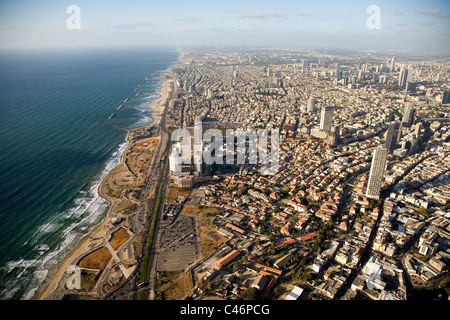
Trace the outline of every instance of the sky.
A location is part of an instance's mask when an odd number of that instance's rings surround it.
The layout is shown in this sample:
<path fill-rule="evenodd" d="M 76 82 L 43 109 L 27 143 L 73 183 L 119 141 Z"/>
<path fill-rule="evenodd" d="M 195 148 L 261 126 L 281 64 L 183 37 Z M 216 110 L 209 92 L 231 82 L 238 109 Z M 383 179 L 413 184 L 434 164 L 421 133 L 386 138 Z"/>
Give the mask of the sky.
<path fill-rule="evenodd" d="M 297 1 L 289 0 L 239 0 L 217 1 L 177 0 L 161 1 L 147 0 L 108 1 L 100 0 L 0 0 L 0 49 L 20 48 L 24 49 L 47 48 L 154 46 L 170 45 L 177 46 L 239 46 L 262 47 L 339 48 L 428 52 L 433 51 L 450 52 L 450 0 L 389 0 L 385 1 L 371 0 Z M 75 4 L 79 10 L 79 17 L 67 8 Z M 372 5 L 378 6 L 378 11 L 367 10 Z"/>

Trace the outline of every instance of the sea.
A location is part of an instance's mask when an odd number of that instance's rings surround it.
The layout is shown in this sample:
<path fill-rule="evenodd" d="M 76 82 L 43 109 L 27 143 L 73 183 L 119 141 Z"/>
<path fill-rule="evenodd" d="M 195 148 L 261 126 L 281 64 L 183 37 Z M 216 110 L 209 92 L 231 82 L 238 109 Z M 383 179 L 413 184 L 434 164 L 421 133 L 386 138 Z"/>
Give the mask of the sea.
<path fill-rule="evenodd" d="M 157 98 L 165 76 L 180 57 L 180 51 L 174 47 L 142 47 L 138 48 L 107 48 L 0 51 L 0 300 L 36 299 L 38 293 L 56 271 L 58 264 L 71 249 L 104 218 L 110 204 L 97 193 L 98 186 L 107 173 L 119 163 L 121 155 L 126 146 L 127 131 L 119 128 L 131 129 L 148 125 L 153 121 L 149 105 Z"/>

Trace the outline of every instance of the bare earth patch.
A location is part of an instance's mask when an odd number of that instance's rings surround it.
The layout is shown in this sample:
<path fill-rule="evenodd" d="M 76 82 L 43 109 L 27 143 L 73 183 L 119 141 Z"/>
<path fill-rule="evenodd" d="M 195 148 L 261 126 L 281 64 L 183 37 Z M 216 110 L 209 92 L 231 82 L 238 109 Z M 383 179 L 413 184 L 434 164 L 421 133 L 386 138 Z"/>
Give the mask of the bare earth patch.
<path fill-rule="evenodd" d="M 111 253 L 109 252 L 108 248 L 104 247 L 100 247 L 102 248 L 98 249 L 84 257 L 79 263 L 79 267 L 85 268 L 94 269 L 104 270 L 108 263 L 112 257 Z"/>
<path fill-rule="evenodd" d="M 128 240 L 130 236 L 124 228 L 120 228 L 120 229 L 113 233 L 112 236 L 111 240 L 109 241 L 111 246 L 114 250 L 116 250 L 124 243 Z"/>

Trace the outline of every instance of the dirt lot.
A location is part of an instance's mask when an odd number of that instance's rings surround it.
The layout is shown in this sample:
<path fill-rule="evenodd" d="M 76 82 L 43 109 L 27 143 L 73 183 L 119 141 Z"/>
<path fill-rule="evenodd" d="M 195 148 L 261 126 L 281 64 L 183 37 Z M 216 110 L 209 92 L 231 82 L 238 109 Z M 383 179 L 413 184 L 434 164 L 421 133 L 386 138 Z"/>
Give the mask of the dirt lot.
<path fill-rule="evenodd" d="M 128 237 L 130 237 L 125 228 L 120 228 L 120 229 L 113 233 L 110 242 L 111 246 L 115 251 L 118 248 L 130 238 Z"/>
<path fill-rule="evenodd" d="M 102 248 L 96 250 L 85 257 L 78 263 L 79 267 L 93 269 L 97 269 L 104 270 L 106 266 L 112 257 L 111 253 L 109 251 L 106 247 L 102 247 Z"/>
<path fill-rule="evenodd" d="M 177 272 L 179 273 L 173 272 L 175 273 L 159 273 L 160 279 L 159 284 L 157 288 L 157 293 L 164 293 L 164 300 L 179 300 L 185 298 L 185 296 L 191 293 L 193 288 L 192 289 L 191 281 L 189 273 Z"/>
<path fill-rule="evenodd" d="M 174 187 L 170 187 L 167 189 L 166 198 L 166 202 L 169 203 L 173 204 L 176 203 L 175 200 L 178 196 L 186 197 L 190 194 L 191 190 L 189 189 L 183 189 Z"/>

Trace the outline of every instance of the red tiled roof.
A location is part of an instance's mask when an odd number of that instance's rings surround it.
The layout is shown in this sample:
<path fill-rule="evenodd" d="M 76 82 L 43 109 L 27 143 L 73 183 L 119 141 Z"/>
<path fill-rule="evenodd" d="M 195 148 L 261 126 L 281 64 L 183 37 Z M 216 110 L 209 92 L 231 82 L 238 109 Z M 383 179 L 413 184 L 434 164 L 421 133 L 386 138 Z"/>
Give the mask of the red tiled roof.
<path fill-rule="evenodd" d="M 310 233 L 306 235 L 300 237 L 301 242 L 302 241 L 306 241 L 309 240 L 313 238 L 317 235 L 315 232 L 311 232 L 313 233 Z"/>

